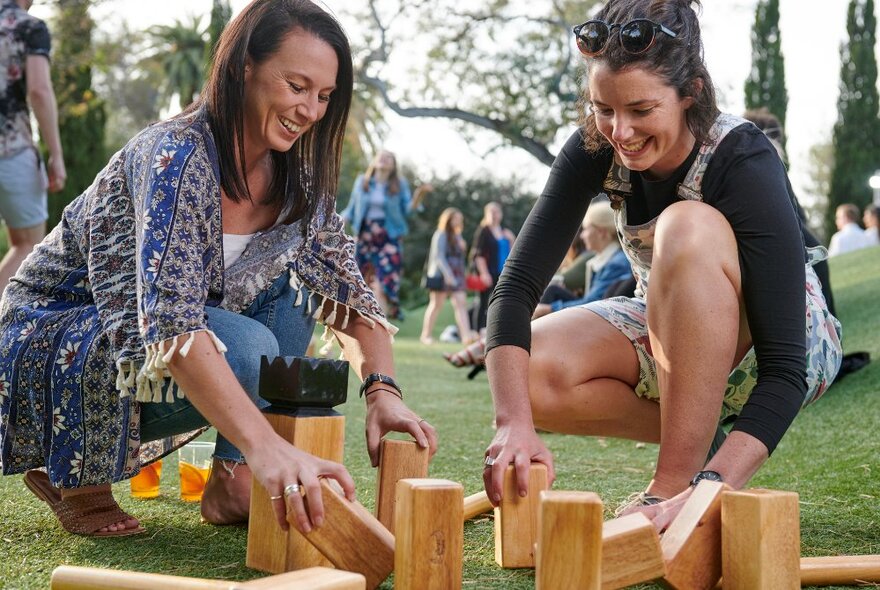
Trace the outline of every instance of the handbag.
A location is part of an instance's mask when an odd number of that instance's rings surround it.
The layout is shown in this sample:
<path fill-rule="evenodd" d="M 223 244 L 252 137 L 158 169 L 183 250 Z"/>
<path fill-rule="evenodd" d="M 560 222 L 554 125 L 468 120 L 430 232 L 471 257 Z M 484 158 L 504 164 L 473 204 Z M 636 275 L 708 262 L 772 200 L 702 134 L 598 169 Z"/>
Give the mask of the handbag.
<path fill-rule="evenodd" d="M 489 287 L 482 280 L 478 274 L 474 273 L 468 273 L 465 279 L 465 283 L 466 289 L 472 291 L 481 292 L 485 291 Z"/>
<path fill-rule="evenodd" d="M 445 289 L 445 281 L 442 275 L 438 275 L 436 276 L 423 276 L 421 286 L 426 289 L 433 291 L 441 291 Z"/>

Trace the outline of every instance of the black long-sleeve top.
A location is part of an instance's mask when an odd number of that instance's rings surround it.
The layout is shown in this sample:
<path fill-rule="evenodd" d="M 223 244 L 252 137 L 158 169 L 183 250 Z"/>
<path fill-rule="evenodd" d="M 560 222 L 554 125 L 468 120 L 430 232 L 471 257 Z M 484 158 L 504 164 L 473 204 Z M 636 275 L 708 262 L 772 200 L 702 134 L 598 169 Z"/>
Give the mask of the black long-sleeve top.
<path fill-rule="evenodd" d="M 707 167 L 702 185 L 703 201 L 721 212 L 732 227 L 738 245 L 744 303 L 758 363 L 758 382 L 732 428 L 758 438 L 772 452 L 800 409 L 806 393 L 805 282 L 805 251 L 800 220 L 797 216 L 793 191 L 779 156 L 761 131 L 747 123 L 732 130 L 717 148 Z M 602 185 L 614 157 L 610 148 L 595 154 L 586 153 L 581 132 L 576 130 L 557 156 L 542 194 L 527 219 L 492 296 L 489 309 L 487 350 L 502 345 L 514 345 L 529 351 L 531 338 L 530 319 L 539 298 L 564 256 L 592 198 L 604 189 Z M 651 181 L 632 171 L 633 195 L 627 199 L 627 224 L 634 225 L 648 222 L 677 200 L 676 187 L 685 177 L 699 150 L 698 143 L 686 161 L 667 180 Z"/>

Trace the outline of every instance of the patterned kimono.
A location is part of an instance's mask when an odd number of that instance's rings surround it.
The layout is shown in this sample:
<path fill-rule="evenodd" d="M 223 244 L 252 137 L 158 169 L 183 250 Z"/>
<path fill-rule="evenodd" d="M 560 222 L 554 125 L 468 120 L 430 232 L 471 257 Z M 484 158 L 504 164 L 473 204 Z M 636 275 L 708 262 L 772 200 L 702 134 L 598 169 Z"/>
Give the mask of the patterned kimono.
<path fill-rule="evenodd" d="M 344 232 L 340 216 L 317 213 L 310 223 L 281 224 L 256 236 L 236 263 L 224 272 L 223 263 L 220 176 L 216 148 L 203 110 L 147 128 L 117 153 L 88 189 L 65 209 L 62 221 L 32 253 L 8 287 L 0 304 L 0 455 L 4 475 L 46 465 L 53 484 L 66 488 L 113 482 L 133 476 L 142 464 L 173 450 L 196 433 L 140 444 L 140 403 L 164 403 L 183 396 L 166 369 L 173 354 L 186 357 L 195 332 L 207 332 L 222 353 L 224 344 L 207 328 L 206 305 L 241 312 L 282 273 L 289 273 L 291 286 L 299 291 L 297 305 L 308 296 L 307 312 L 328 325 L 340 320 L 344 327 L 355 314 L 394 333 L 359 273 L 354 257 L 354 243 Z"/>

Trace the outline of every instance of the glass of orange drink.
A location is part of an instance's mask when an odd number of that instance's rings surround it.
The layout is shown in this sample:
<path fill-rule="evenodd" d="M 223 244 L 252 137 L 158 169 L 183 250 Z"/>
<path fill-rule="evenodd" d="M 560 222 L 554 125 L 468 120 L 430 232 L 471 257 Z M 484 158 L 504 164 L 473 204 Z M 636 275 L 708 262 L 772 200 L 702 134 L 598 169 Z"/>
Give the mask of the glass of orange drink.
<path fill-rule="evenodd" d="M 136 498 L 143 499 L 152 499 L 159 495 L 162 466 L 162 460 L 160 459 L 149 464 L 142 466 L 140 472 L 130 480 L 131 495 Z"/>
<path fill-rule="evenodd" d="M 215 444 L 211 442 L 204 442 L 199 441 L 189 443 L 179 450 L 180 497 L 183 501 L 192 502 L 197 502 L 201 500 L 205 485 L 209 476 Z"/>

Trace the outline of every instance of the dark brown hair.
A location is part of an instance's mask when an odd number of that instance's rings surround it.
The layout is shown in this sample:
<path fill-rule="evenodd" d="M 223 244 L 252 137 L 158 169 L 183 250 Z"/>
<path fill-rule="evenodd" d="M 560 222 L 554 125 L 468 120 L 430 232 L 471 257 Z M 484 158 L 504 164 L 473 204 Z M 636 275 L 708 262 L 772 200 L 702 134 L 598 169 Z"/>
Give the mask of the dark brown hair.
<path fill-rule="evenodd" d="M 642 68 L 663 78 L 668 85 L 675 88 L 680 99 L 691 97 L 695 102 L 686 112 L 687 126 L 698 143 L 708 143 L 711 129 L 719 113 L 713 84 L 703 59 L 703 49 L 696 12 L 691 6 L 701 7 L 700 0 L 609 0 L 593 18 L 612 24 L 624 24 L 634 19 L 643 18 L 662 24 L 677 34 L 675 38 L 658 32 L 654 45 L 644 53 L 633 55 L 621 48 L 616 28 L 603 53 L 587 59 L 588 67 L 600 62 L 613 71 Z M 583 130 L 586 149 L 591 153 L 611 146 L 596 128 L 594 115 L 589 108 L 588 89 L 579 102 L 579 123 Z"/>
<path fill-rule="evenodd" d="M 444 232 L 447 238 L 447 245 L 453 253 L 457 254 L 461 252 L 459 237 L 460 233 L 455 231 L 453 224 L 453 220 L 456 214 L 461 215 L 461 211 L 454 207 L 450 207 L 443 210 L 438 219 L 438 229 Z"/>
<path fill-rule="evenodd" d="M 193 108 L 205 107 L 217 147 L 221 176 L 221 186 L 231 200 L 250 199 L 244 160 L 244 86 L 246 63 L 259 64 L 270 58 L 277 50 L 286 36 L 296 30 L 301 30 L 327 43 L 336 53 L 338 68 L 335 88 L 324 116 L 286 152 L 272 152 L 273 175 L 267 194 L 266 204 L 280 203 L 286 213 L 285 224 L 302 217 L 308 221 L 320 209 L 323 214 L 330 215 L 335 209 L 335 197 L 340 169 L 343 138 L 352 96 L 353 74 L 350 45 L 341 27 L 334 17 L 309 0 L 253 0 L 224 30 L 217 45 L 209 77 L 199 101 Z"/>

